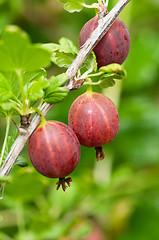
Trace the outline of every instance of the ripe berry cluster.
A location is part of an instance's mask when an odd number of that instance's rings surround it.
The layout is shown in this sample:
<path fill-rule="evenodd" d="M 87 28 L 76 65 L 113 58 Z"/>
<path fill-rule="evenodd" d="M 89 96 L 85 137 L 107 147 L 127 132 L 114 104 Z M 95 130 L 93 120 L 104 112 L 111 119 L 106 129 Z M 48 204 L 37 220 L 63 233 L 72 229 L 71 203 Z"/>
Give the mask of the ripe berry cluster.
<path fill-rule="evenodd" d="M 56 185 L 58 190 L 61 184 L 64 191 L 66 190 L 66 183 L 69 187 L 72 180 L 72 177 L 64 178 L 67 176 L 76 168 L 80 160 L 80 144 L 87 147 L 94 147 L 96 150 L 96 157 L 98 161 L 104 158 L 104 154 L 102 150 L 102 146 L 111 142 L 117 135 L 119 128 L 119 116 L 115 104 L 107 97 L 99 93 L 96 93 L 89 90 L 78 97 L 72 104 L 69 111 L 68 120 L 69 126 L 57 121 L 48 121 L 44 120 L 38 128 L 32 134 L 29 141 L 29 155 L 32 163 L 36 170 L 43 175 L 50 178 L 60 178 Z M 93 50 L 96 56 L 98 67 L 105 66 L 111 63 L 117 63 L 122 64 L 128 55 L 130 44 L 130 39 L 128 31 L 124 23 L 118 18 Z M 83 45 L 93 30 L 97 27 L 98 21 L 97 15 L 85 24 L 80 33 L 79 42 L 80 47 Z"/>

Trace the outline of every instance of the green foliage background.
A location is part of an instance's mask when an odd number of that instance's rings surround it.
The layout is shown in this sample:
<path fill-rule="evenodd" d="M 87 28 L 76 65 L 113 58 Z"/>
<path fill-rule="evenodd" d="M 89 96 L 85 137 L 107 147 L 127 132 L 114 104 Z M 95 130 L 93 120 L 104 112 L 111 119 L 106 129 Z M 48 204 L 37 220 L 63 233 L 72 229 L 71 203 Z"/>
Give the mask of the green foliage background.
<path fill-rule="evenodd" d="M 61 190 L 57 191 L 55 186 L 56 180 L 47 179 L 36 172 L 31 166 L 26 147 L 21 156 L 28 159 L 28 167 L 22 168 L 16 166 L 12 169 L 9 180 L 5 187 L 3 197 L 0 201 L 0 240 L 73 240 L 77 239 L 88 240 L 154 240 L 159 239 L 158 225 L 159 221 L 159 24 L 159 4 L 157 0 L 144 0 L 136 1 L 132 0 L 120 15 L 128 27 L 131 37 L 131 48 L 128 58 L 124 64 L 128 77 L 113 87 L 103 92 L 113 100 L 118 107 L 120 118 L 120 130 L 115 140 L 104 148 L 106 155 L 106 159 L 97 163 L 95 159 L 94 150 L 82 147 L 82 154 L 80 164 L 72 175 L 73 181 L 66 194 Z M 70 14 L 62 9 L 62 4 L 54 0 L 0 0 L 0 32 L 7 24 L 16 24 L 28 33 L 34 43 L 58 42 L 59 38 L 64 37 L 71 38 L 78 46 L 78 38 L 80 30 L 86 21 L 94 16 L 94 10 L 83 10 L 79 13 Z M 80 94 L 85 91 L 85 87 L 70 93 L 65 102 L 56 104 L 46 118 L 62 121 L 67 124 L 67 119 L 69 108 L 73 100 Z M 61 69 L 52 65 L 48 70 L 49 76 L 61 73 Z M 1 119 L 1 136 L 0 140 L 2 145 L 5 122 Z M 118 1 L 110 0 L 109 9 Z M 97 86 L 94 91 L 101 91 Z M 91 0 L 86 4 L 92 4 Z"/>

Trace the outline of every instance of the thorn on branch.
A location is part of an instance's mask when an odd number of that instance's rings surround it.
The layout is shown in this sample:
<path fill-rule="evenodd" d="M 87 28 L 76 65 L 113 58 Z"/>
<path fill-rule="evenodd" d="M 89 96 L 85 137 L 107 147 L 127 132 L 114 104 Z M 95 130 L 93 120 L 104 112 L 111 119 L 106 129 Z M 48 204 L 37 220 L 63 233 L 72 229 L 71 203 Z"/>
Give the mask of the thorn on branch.
<path fill-rule="evenodd" d="M 24 128 L 18 126 L 16 122 L 12 119 L 13 122 L 17 129 L 19 133 L 19 135 L 25 135 L 27 132 L 28 131 Z"/>

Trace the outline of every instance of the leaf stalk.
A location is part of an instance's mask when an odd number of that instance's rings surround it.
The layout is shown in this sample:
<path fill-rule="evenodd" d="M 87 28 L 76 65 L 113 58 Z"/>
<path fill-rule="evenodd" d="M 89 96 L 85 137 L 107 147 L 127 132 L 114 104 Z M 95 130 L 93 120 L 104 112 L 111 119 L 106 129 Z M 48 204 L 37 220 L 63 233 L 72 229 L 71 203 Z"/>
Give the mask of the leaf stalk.
<path fill-rule="evenodd" d="M 0 167 L 2 164 L 3 160 L 6 146 L 9 133 L 11 119 L 11 115 L 8 115 L 6 118 L 6 123 L 7 121 L 6 127 L 5 136 L 3 144 L 1 153 L 0 158 Z"/>
<path fill-rule="evenodd" d="M 22 102 L 22 109 L 23 115 L 26 115 L 27 113 L 26 99 L 26 95 L 24 91 L 24 88 L 22 78 L 22 73 L 21 69 L 17 69 L 16 72 L 17 76 L 19 81 L 21 94 Z"/>

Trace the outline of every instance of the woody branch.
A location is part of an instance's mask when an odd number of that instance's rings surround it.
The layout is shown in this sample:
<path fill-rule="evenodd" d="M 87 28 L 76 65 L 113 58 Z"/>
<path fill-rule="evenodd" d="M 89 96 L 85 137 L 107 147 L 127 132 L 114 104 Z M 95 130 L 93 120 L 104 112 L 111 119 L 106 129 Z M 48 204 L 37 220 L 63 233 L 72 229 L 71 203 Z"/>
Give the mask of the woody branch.
<path fill-rule="evenodd" d="M 74 88 L 75 82 L 75 77 L 77 72 L 80 68 L 84 62 L 87 56 L 103 36 L 109 29 L 120 13 L 130 0 L 119 0 L 117 4 L 115 6 L 107 15 L 100 18 L 98 23 L 98 27 L 94 30 L 88 39 L 85 43 L 81 48 L 76 58 L 71 65 L 67 70 L 66 73 L 68 76 L 68 80 L 65 86 L 68 90 L 72 90 Z M 32 133 L 40 123 L 40 118 L 38 114 L 36 114 L 32 119 L 30 124 L 27 129 L 24 130 L 24 129 L 19 132 L 19 135 L 12 146 L 10 151 L 3 164 L 0 170 L 0 177 L 7 176 L 10 172 L 16 160 L 27 142 L 29 138 Z M 50 111 L 53 106 L 53 105 L 44 102 L 40 110 L 44 116 Z"/>

